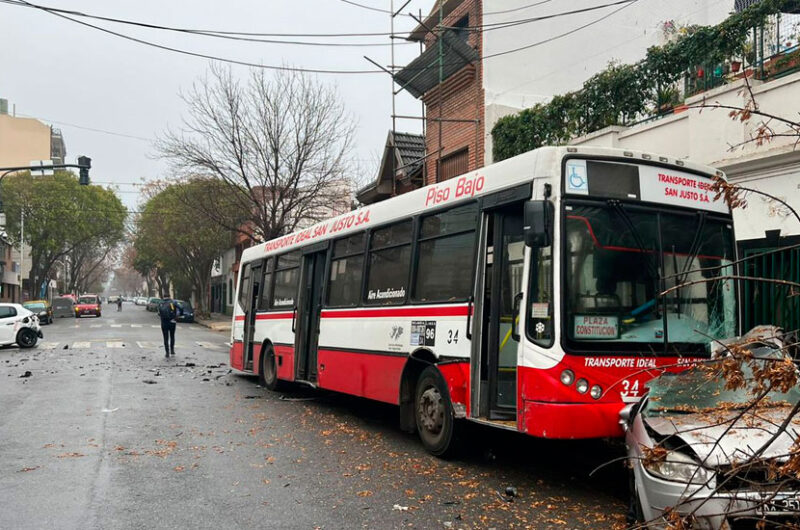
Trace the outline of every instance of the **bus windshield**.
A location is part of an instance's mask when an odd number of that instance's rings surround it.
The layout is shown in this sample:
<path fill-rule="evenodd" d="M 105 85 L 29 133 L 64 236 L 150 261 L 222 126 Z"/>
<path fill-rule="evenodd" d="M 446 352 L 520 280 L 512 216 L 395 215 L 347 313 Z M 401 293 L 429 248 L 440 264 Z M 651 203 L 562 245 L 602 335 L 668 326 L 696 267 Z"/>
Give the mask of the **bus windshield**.
<path fill-rule="evenodd" d="M 673 352 L 677 349 L 704 352 L 713 340 L 734 336 L 736 332 L 736 298 L 733 280 L 719 277 L 733 274 L 734 248 L 731 222 L 704 212 L 668 212 L 610 201 L 593 203 L 581 202 L 566 206 L 566 304 L 565 334 L 569 345 L 574 349 L 600 351 L 638 350 L 656 353 Z"/>

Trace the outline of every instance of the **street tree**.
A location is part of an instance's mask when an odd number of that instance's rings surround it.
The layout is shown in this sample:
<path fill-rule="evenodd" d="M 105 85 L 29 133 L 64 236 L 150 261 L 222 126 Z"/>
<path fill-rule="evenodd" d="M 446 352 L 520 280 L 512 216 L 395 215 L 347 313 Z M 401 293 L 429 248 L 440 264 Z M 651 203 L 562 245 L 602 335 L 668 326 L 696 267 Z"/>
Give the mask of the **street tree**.
<path fill-rule="evenodd" d="M 235 207 L 236 198 L 230 196 L 227 185 L 215 179 L 194 179 L 167 185 L 146 202 L 138 219 L 135 246 L 137 254 L 137 269 L 141 271 L 156 271 L 156 280 L 162 288 L 165 275 L 180 285 L 190 284 L 196 295 L 196 303 L 199 313 L 208 312 L 208 291 L 213 261 L 231 245 L 232 231 L 225 226 L 235 226 L 242 222 L 242 215 Z M 225 223 L 217 223 L 197 214 L 194 208 L 188 204 L 213 195 L 221 205 L 228 198 Z"/>
<path fill-rule="evenodd" d="M 157 145 L 159 155 L 170 162 L 176 174 L 183 177 L 207 176 L 219 180 L 229 190 L 222 198 L 215 196 L 183 195 L 180 199 L 193 207 L 197 213 L 229 229 L 257 240 L 268 240 L 349 209 L 351 194 L 348 158 L 352 146 L 355 124 L 335 89 L 304 73 L 291 70 L 268 74 L 262 69 L 253 69 L 245 82 L 235 79 L 230 68 L 212 64 L 209 73 L 182 96 L 188 108 L 181 131 L 167 131 Z M 246 224 L 231 224 L 228 212 L 230 197 L 234 198 L 237 209 L 248 213 Z"/>
<path fill-rule="evenodd" d="M 55 263 L 66 258 L 72 258 L 72 253 L 80 249 L 83 254 L 88 249 L 95 249 L 88 253 L 94 254 L 101 249 L 111 249 L 123 239 L 127 210 L 113 191 L 96 185 L 81 186 L 73 172 L 57 171 L 50 177 L 32 177 L 28 172 L 5 177 L 2 187 L 2 196 L 8 234 L 14 244 L 19 244 L 21 236 L 31 249 L 30 296 L 38 296 L 42 287 L 49 279 Z M 78 281 L 86 285 L 96 282 L 89 281 L 100 265 L 89 260 L 82 259 Z M 24 233 L 20 230 L 24 219 Z"/>

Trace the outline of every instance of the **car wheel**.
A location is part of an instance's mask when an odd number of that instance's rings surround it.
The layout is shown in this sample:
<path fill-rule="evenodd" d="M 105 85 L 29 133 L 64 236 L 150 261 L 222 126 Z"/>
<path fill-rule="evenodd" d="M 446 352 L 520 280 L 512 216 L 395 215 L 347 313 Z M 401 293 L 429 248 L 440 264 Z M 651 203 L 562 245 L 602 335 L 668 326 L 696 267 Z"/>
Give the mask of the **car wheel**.
<path fill-rule="evenodd" d="M 418 433 L 425 448 L 432 455 L 445 458 L 453 455 L 457 446 L 455 433 L 456 429 L 454 413 L 447 386 L 436 366 L 429 366 L 423 371 L 418 379 L 415 396 L 415 416 Z"/>
<path fill-rule="evenodd" d="M 38 338 L 37 334 L 33 330 L 29 328 L 23 328 L 18 332 L 16 340 L 17 344 L 22 348 L 30 348 L 36 345 Z"/>
<path fill-rule="evenodd" d="M 259 383 L 270 390 L 275 391 L 281 390 L 284 386 L 282 381 L 277 377 L 277 360 L 272 346 L 268 346 L 264 351 L 261 357 L 260 364 Z"/>

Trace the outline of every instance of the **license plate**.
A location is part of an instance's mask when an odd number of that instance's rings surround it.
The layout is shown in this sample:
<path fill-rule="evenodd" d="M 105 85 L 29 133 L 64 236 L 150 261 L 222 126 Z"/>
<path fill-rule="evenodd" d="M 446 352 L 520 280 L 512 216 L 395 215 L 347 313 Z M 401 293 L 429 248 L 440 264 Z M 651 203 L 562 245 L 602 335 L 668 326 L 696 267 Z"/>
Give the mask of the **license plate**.
<path fill-rule="evenodd" d="M 794 496 L 796 497 L 778 497 L 764 501 L 762 509 L 764 513 L 796 513 L 800 512 L 800 497 Z"/>

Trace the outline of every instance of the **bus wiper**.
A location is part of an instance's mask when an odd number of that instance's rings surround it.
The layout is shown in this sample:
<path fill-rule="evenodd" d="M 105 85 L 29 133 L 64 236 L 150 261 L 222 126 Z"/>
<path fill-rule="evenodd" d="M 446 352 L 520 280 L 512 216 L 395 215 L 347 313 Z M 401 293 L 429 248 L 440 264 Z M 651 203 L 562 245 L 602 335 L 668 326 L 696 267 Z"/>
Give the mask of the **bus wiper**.
<path fill-rule="evenodd" d="M 645 255 L 652 251 L 646 249 L 640 234 L 636 228 L 624 206 L 618 200 L 608 200 L 607 203 L 622 219 L 626 227 L 631 234 L 639 250 Z M 657 278 L 658 276 L 658 271 L 654 264 L 652 259 L 646 259 L 648 270 L 652 277 Z"/>
<path fill-rule="evenodd" d="M 673 261 L 674 265 L 676 286 L 682 285 L 687 280 L 692 268 L 691 264 L 699 253 L 702 245 L 701 236 L 705 224 L 706 216 L 705 212 L 698 212 L 699 219 L 697 228 L 695 232 L 685 264 L 680 274 L 677 269 L 677 260 L 673 244 Z M 677 306 L 677 315 L 680 316 L 681 310 L 681 287 L 676 288 Z"/>

